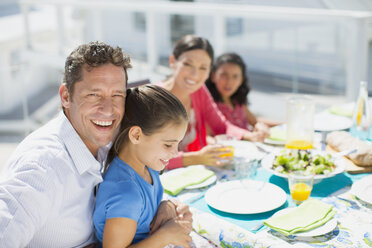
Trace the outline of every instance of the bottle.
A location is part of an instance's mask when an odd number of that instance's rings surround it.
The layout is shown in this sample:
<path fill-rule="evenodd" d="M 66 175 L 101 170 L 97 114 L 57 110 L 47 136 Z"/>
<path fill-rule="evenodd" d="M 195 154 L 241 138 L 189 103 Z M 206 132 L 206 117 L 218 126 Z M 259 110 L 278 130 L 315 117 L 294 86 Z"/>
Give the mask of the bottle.
<path fill-rule="evenodd" d="M 369 131 L 371 122 L 370 117 L 370 109 L 368 99 L 367 83 L 365 81 L 361 81 L 360 84 L 360 88 L 358 98 L 355 104 L 352 120 L 352 126 L 350 130 L 350 133 L 355 137 L 359 138 L 366 141 L 369 135 Z"/>

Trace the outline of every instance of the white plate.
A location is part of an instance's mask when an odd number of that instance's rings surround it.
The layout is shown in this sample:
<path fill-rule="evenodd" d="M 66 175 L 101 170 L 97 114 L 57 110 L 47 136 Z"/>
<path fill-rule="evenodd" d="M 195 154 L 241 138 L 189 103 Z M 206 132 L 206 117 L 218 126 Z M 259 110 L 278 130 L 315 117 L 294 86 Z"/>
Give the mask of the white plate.
<path fill-rule="evenodd" d="M 328 174 L 324 175 L 315 175 L 314 178 L 314 183 L 317 183 L 326 178 L 332 177 L 345 171 L 346 166 L 344 161 L 341 159 L 335 159 L 334 164 L 335 162 L 336 167 L 334 171 Z M 272 165 L 275 158 L 276 153 L 272 153 L 264 157 L 264 158 L 261 162 L 262 167 L 268 170 L 275 175 L 284 178 L 288 179 L 288 175 L 283 173 L 278 172 L 272 168 Z"/>
<path fill-rule="evenodd" d="M 277 208 L 281 206 L 286 202 L 287 196 L 285 192 L 279 187 L 273 184 L 266 182 L 250 180 L 235 180 L 233 181 L 223 182 L 212 187 L 206 192 L 205 197 L 207 204 L 216 209 L 225 212 L 237 214 L 254 214 L 266 212 Z"/>
<path fill-rule="evenodd" d="M 333 218 L 321 226 L 320 226 L 309 231 L 303 232 L 299 232 L 292 234 L 292 235 L 300 237 L 313 237 L 323 235 L 328 233 L 334 230 L 337 226 L 337 221 L 333 216 Z M 296 208 L 288 208 L 281 210 L 274 214 L 273 216 L 279 216 L 290 212 L 294 210 Z"/>
<path fill-rule="evenodd" d="M 346 117 L 332 114 L 327 110 L 322 112 L 315 115 L 314 120 L 314 130 L 316 131 L 327 132 L 332 131 L 345 130 L 350 128 L 352 124 L 351 118 Z"/>
<path fill-rule="evenodd" d="M 264 143 L 271 145 L 279 145 L 277 146 L 281 145 L 285 145 L 285 141 L 283 140 L 275 140 L 267 138 L 265 138 L 264 141 Z"/>
<path fill-rule="evenodd" d="M 361 200 L 369 204 L 372 204 L 372 175 L 369 175 L 353 183 L 351 190 L 352 195 L 353 194 Z"/>
<path fill-rule="evenodd" d="M 202 182 L 198 184 L 188 186 L 184 189 L 193 189 L 202 188 L 210 185 L 216 182 L 217 178 L 217 177 L 214 173 L 214 175 Z M 177 169 L 169 170 L 159 177 L 163 178 L 167 178 L 166 177 L 178 175 L 178 174 L 183 172 L 186 168 L 179 168 Z M 203 165 L 193 165 L 195 166 L 199 166 L 205 168 L 205 166 Z"/>

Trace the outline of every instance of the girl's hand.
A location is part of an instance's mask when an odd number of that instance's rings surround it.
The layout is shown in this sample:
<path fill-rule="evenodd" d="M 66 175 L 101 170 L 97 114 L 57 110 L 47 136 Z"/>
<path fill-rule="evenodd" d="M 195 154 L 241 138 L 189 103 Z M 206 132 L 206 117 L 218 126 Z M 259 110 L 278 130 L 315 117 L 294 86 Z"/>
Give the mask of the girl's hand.
<path fill-rule="evenodd" d="M 231 163 L 234 157 L 230 156 L 226 157 L 221 157 L 219 156 L 228 152 L 230 152 L 229 151 L 227 147 L 220 145 L 207 145 L 197 152 L 197 158 L 198 162 L 194 164 L 200 164 L 212 166 L 216 166 L 221 167 Z"/>
<path fill-rule="evenodd" d="M 192 228 L 192 214 L 189 209 L 189 206 L 186 204 L 173 199 L 165 201 L 162 201 L 158 208 L 157 212 L 150 226 L 150 235 L 155 232 L 164 224 L 169 220 L 174 219 L 182 220 L 190 222 L 187 226 L 191 232 Z"/>
<path fill-rule="evenodd" d="M 166 222 L 154 235 L 158 235 L 163 238 L 162 239 L 166 241 L 167 244 L 172 244 L 177 246 L 181 246 L 186 248 L 190 248 L 190 243 L 192 240 L 191 236 L 189 235 L 190 231 L 188 227 L 190 224 L 188 221 L 184 220 L 173 220 L 173 219 Z"/>

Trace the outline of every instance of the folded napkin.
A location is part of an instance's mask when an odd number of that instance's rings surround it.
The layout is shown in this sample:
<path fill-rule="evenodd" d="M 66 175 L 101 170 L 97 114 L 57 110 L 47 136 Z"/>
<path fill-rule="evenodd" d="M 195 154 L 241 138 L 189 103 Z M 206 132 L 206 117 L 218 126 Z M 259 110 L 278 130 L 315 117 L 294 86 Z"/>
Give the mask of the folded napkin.
<path fill-rule="evenodd" d="M 270 139 L 272 140 L 285 141 L 286 139 L 286 132 L 284 128 L 282 127 L 274 127 L 270 129 Z"/>
<path fill-rule="evenodd" d="M 274 216 L 265 221 L 264 224 L 272 229 L 282 233 L 285 235 L 290 235 L 299 232 L 308 231 L 320 226 L 332 219 L 336 212 L 333 208 L 333 206 L 314 199 L 311 199 L 304 202 L 299 206 L 292 211 L 288 213 L 278 216 Z"/>
<path fill-rule="evenodd" d="M 353 112 L 352 108 L 338 105 L 334 105 L 329 108 L 329 112 L 333 114 L 348 117 L 352 117 L 353 113 Z"/>
<path fill-rule="evenodd" d="M 192 185 L 198 184 L 206 180 L 215 174 L 214 173 L 214 172 L 205 168 L 202 166 L 188 166 L 190 167 L 182 168 L 182 172 L 178 174 L 170 176 L 162 177 L 161 180 L 163 186 L 166 193 L 172 195 L 176 195 L 180 192 L 186 187 Z"/>

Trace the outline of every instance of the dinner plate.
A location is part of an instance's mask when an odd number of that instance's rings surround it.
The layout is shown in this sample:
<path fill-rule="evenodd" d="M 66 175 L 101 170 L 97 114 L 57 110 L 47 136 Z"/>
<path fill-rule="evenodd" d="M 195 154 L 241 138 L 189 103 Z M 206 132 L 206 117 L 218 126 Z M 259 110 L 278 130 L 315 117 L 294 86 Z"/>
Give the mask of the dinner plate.
<path fill-rule="evenodd" d="M 284 146 L 285 144 L 285 140 L 274 140 L 269 138 L 265 138 L 264 141 L 264 143 L 271 145 Z"/>
<path fill-rule="evenodd" d="M 185 189 L 196 189 L 206 187 L 216 182 L 217 178 L 217 177 L 214 173 L 214 175 L 210 177 L 204 181 L 198 184 L 191 185 L 186 187 Z M 171 170 L 170 170 L 159 177 L 164 178 L 171 176 L 174 176 L 178 174 L 183 172 L 186 168 L 179 168 Z M 205 168 L 205 166 L 203 165 L 193 165 L 195 166 L 199 166 Z"/>
<path fill-rule="evenodd" d="M 335 170 L 332 172 L 328 174 L 324 174 L 316 175 L 314 177 L 314 183 L 318 183 L 319 182 L 323 179 L 332 177 L 345 171 L 346 166 L 345 162 L 341 159 L 335 159 L 334 162 L 336 166 Z M 284 178 L 288 178 L 288 174 L 281 173 L 273 169 L 272 166 L 274 160 L 277 153 L 271 153 L 262 159 L 261 163 L 262 167 L 266 169 L 275 175 Z"/>
<path fill-rule="evenodd" d="M 344 130 L 346 130 L 350 128 L 352 124 L 351 118 L 346 117 L 333 114 L 329 113 L 329 111 L 327 110 L 315 115 L 314 120 L 314 129 L 315 131 L 326 132 Z"/>
<path fill-rule="evenodd" d="M 208 190 L 205 195 L 205 200 L 208 205 L 218 210 L 225 212 L 237 214 L 254 214 L 266 212 L 277 208 L 281 206 L 286 202 L 287 196 L 285 192 L 279 187 L 273 184 L 266 182 L 250 180 L 236 180 L 232 181 L 229 181 L 217 184 L 209 189 Z"/>
<path fill-rule="evenodd" d="M 332 231 L 336 228 L 338 223 L 336 218 L 333 218 L 321 226 L 315 228 L 311 230 L 303 232 L 298 232 L 290 235 L 293 235 L 299 237 L 313 237 L 323 235 L 328 233 Z M 296 208 L 287 208 L 282 210 L 281 210 L 274 214 L 273 216 L 279 216 L 284 214 L 289 213 L 295 209 Z"/>
<path fill-rule="evenodd" d="M 361 200 L 369 204 L 372 204 L 372 175 L 369 175 L 353 183 L 351 190 L 352 195 L 353 194 Z"/>

